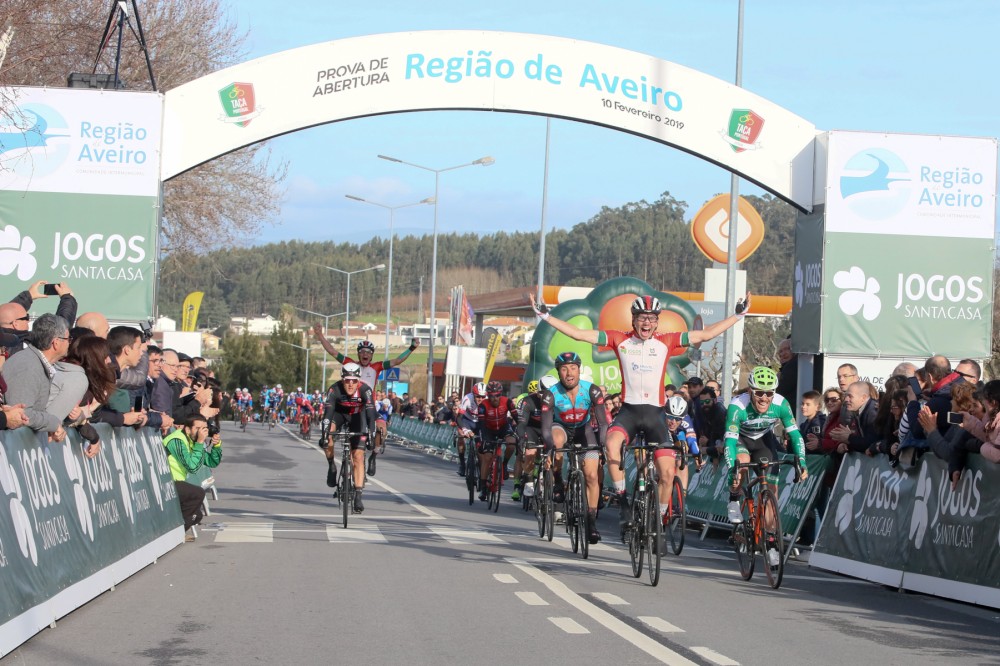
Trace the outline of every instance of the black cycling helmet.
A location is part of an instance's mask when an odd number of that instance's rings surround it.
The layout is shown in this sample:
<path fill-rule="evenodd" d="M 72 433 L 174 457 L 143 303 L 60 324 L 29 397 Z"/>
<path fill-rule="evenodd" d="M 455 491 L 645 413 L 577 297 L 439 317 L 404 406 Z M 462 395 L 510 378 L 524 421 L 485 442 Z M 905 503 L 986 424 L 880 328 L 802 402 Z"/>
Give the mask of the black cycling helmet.
<path fill-rule="evenodd" d="M 504 390 L 502 385 L 499 381 L 493 380 L 488 383 L 486 387 L 486 392 L 488 396 L 498 396 L 503 394 Z"/>
<path fill-rule="evenodd" d="M 566 365 L 574 364 L 578 366 L 582 366 L 582 362 L 580 357 L 576 352 L 568 351 L 560 354 L 556 357 L 554 364 L 556 368 Z"/>

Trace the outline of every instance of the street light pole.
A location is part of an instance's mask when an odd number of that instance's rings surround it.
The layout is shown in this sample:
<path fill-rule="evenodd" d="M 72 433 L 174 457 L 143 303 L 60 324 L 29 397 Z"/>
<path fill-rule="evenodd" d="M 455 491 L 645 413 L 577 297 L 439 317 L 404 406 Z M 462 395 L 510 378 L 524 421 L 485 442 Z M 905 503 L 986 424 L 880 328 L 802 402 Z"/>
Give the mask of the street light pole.
<path fill-rule="evenodd" d="M 495 163 L 495 159 L 489 156 L 485 156 L 471 162 L 440 169 L 436 169 L 384 155 L 377 155 L 381 159 L 414 167 L 416 168 L 435 173 L 434 215 L 432 249 L 432 271 L 431 280 L 429 341 L 428 348 L 427 383 L 426 401 L 430 402 L 434 399 L 433 392 L 433 377 L 434 345 L 436 334 L 436 291 L 437 281 L 436 276 L 437 266 L 438 226 L 439 191 L 439 177 L 441 173 L 474 165 L 489 166 Z"/>
<path fill-rule="evenodd" d="M 310 348 L 279 340 L 277 342 L 306 351 L 305 372 L 304 386 L 304 391 L 308 396 L 309 391 L 308 390 L 309 372 L 310 356 L 311 349 Z"/>
<path fill-rule="evenodd" d="M 328 322 L 330 318 L 341 315 L 346 314 L 346 312 L 341 312 L 327 315 L 315 312 L 294 306 L 291 306 L 296 310 L 324 318 L 324 330 L 327 335 L 328 333 Z M 323 371 L 321 391 L 326 391 L 327 386 L 326 381 L 326 358 L 327 354 L 324 347 Z"/>
<path fill-rule="evenodd" d="M 435 203 L 434 197 L 429 197 L 417 202 L 391 206 L 349 194 L 345 198 L 376 206 L 389 210 L 390 215 L 389 222 L 389 250 L 387 288 L 385 340 L 384 361 L 389 361 L 389 327 L 391 315 L 392 276 L 393 268 L 394 214 L 395 210 L 425 204 Z"/>
<path fill-rule="evenodd" d="M 349 317 L 350 307 L 350 277 L 354 274 L 375 270 L 382 270 L 386 268 L 386 264 L 380 264 L 368 268 L 351 271 L 346 271 L 336 268 L 318 264 L 314 264 L 329 270 L 343 274 L 347 276 L 347 290 L 345 310 L 345 320 L 346 324 L 345 341 L 345 346 L 344 355 L 348 356 L 348 347 L 350 339 L 350 321 Z"/>

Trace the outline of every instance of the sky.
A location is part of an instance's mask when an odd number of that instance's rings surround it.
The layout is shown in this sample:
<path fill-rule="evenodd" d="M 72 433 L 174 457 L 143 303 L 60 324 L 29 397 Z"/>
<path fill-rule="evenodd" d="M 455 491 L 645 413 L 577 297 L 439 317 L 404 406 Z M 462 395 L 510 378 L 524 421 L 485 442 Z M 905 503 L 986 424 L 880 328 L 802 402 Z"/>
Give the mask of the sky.
<path fill-rule="evenodd" d="M 995 71 L 1000 61 L 1000 3 L 994 0 L 794 2 L 790 0 L 745 0 L 742 86 L 825 129 L 994 137 L 1000 133 L 1000 92 Z M 464 168 L 442 175 L 438 208 L 439 232 L 537 231 L 541 225 L 546 118 L 520 114 L 442 111 L 400 114 L 347 121 L 299 131 L 270 141 L 276 156 L 288 161 L 287 189 L 279 219 L 250 243 L 267 243 L 290 239 L 362 243 L 375 236 L 388 237 L 389 212 L 344 198 L 348 194 L 394 206 L 417 202 L 434 194 L 434 174 L 378 159 L 378 153 L 439 169 L 492 156 L 493 166 Z M 368 3 L 256 0 L 230 0 L 229 16 L 247 36 L 248 59 L 321 42 L 380 33 L 444 29 L 487 30 L 554 35 L 604 44 L 648 54 L 732 82 L 735 70 L 738 0 L 668 0 L 624 3 L 594 0 L 472 3 L 467 0 L 418 3 L 389 0 Z M 555 118 L 551 126 L 546 228 L 565 228 L 590 219 L 602 209 L 642 200 L 653 202 L 665 191 L 688 204 L 688 220 L 708 198 L 730 189 L 729 172 L 670 147 L 612 130 Z M 395 212 L 395 233 L 406 236 L 432 233 L 433 207 L 416 206 Z M 741 180 L 740 193 L 762 195 L 763 190 Z"/>

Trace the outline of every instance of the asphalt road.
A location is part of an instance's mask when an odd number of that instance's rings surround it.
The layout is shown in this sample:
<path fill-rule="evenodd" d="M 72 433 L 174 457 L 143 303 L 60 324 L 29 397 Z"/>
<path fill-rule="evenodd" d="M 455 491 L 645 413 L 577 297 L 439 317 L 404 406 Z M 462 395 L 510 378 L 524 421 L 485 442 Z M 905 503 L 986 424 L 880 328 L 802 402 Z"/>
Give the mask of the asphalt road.
<path fill-rule="evenodd" d="M 509 483 L 499 514 L 487 512 L 484 502 L 469 506 L 463 480 L 456 476 L 453 463 L 391 443 L 365 493 L 366 512 L 341 528 L 339 508 L 325 484 L 325 461 L 318 449 L 285 432 L 251 424 L 245 434 L 230 424 L 224 425 L 224 460 L 216 475 L 220 496 L 194 542 L 183 544 L 125 582 L 31 639 L 1 662 L 12 664 L 362 664 L 541 663 L 614 664 L 1000 664 L 1000 612 L 892 590 L 810 569 L 803 561 L 790 561 L 780 590 L 770 590 L 760 568 L 751 581 L 743 581 L 723 538 L 700 540 L 692 530 L 682 555 L 665 557 L 659 586 L 650 588 L 646 577 L 632 578 L 626 549 L 613 538 L 617 517 L 608 511 L 599 521 L 605 539 L 585 561 L 572 553 L 561 525 L 552 543 L 538 539 L 534 517 L 509 500 Z"/>

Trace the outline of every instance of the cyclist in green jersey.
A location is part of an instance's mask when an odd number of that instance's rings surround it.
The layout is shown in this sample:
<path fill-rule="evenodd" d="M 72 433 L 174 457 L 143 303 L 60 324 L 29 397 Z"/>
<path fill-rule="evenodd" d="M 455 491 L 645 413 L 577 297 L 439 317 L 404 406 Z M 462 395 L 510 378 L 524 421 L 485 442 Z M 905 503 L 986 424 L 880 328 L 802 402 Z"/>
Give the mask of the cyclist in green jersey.
<path fill-rule="evenodd" d="M 775 392 L 778 380 L 777 374 L 770 367 L 758 366 L 752 370 L 749 381 L 749 391 L 733 398 L 727 410 L 725 439 L 727 463 L 734 469 L 736 462 L 746 463 L 772 457 L 770 451 L 764 442 L 764 435 L 771 432 L 777 423 L 781 422 L 791 441 L 802 481 L 809 477 L 805 464 L 805 450 L 802 436 L 798 429 L 791 406 L 785 398 Z M 742 522 L 743 518 L 739 502 L 741 491 L 741 478 L 747 471 L 743 470 L 740 474 L 732 474 L 728 512 L 729 520 L 735 524 Z"/>

